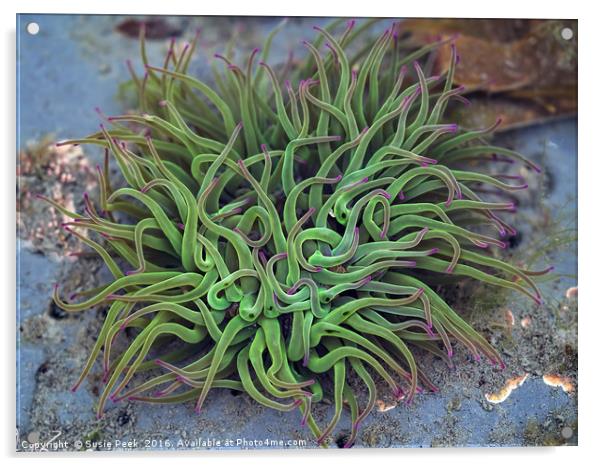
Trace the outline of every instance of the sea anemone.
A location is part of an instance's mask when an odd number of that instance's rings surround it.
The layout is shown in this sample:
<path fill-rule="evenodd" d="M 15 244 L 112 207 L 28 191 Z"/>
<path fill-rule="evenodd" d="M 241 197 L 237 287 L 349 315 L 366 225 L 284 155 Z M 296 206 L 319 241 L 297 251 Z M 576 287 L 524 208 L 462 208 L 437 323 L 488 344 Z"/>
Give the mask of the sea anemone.
<path fill-rule="evenodd" d="M 378 397 L 376 377 L 383 379 L 396 399 L 410 402 L 418 391 L 436 389 L 415 359 L 426 350 L 449 362 L 456 342 L 466 347 L 478 361 L 483 356 L 502 368 L 504 363 L 492 345 L 455 312 L 441 296 L 446 285 L 466 278 L 519 291 L 541 304 L 541 295 L 532 277 L 546 272 L 527 271 L 496 258 L 490 249 L 506 247 L 502 238 L 517 234 L 501 213 L 516 210 L 508 195 L 528 187 L 521 177 L 491 170 L 500 162 L 518 162 L 538 171 L 538 167 L 514 151 L 490 145 L 485 139 L 500 123 L 470 131 L 443 120 L 450 100 L 466 101 L 463 88 L 454 86 L 454 71 L 458 58 L 452 37 L 405 54 L 400 46 L 396 23 L 368 44 L 369 27 L 351 22 L 336 35 L 339 23 L 317 30 L 314 42 L 304 42 L 309 58 L 274 68 L 266 63 L 274 33 L 268 37 L 262 52 L 255 48 L 242 67 L 226 56 L 215 55 L 226 67 L 221 72 L 214 66 L 214 84 L 208 84 L 187 73 L 199 37 L 179 50 L 173 42 L 162 66 L 150 66 L 141 40 L 145 74 L 139 77 L 130 65 L 141 111 L 106 118 L 98 133 L 58 144 L 95 144 L 105 148 L 105 166 L 98 166 L 99 196 L 95 203 L 86 194 L 84 213 L 72 213 L 50 200 L 56 208 L 73 219 L 62 227 L 96 251 L 115 278 L 109 283 L 63 300 L 56 285 L 54 302 L 68 313 L 106 304 L 109 308 L 95 344 L 73 391 L 82 383 L 101 354 L 104 386 L 96 411 L 100 418 L 108 399 L 164 403 L 193 401 L 199 413 L 211 388 L 241 390 L 262 405 L 281 411 L 301 410 L 302 421 L 325 446 L 346 405 L 351 414 L 351 431 L 344 446 L 351 446 Z M 442 45 L 450 49 L 449 68 L 440 76 L 426 77 L 420 61 Z M 323 427 L 312 416 L 312 404 L 320 402 L 326 389 L 334 403 L 334 417 Z M 109 157 L 113 157 L 123 178 L 110 180 Z M 128 343 L 121 354 L 114 354 L 116 337 Z M 359 396 L 358 387 L 364 386 L 368 396 Z"/>

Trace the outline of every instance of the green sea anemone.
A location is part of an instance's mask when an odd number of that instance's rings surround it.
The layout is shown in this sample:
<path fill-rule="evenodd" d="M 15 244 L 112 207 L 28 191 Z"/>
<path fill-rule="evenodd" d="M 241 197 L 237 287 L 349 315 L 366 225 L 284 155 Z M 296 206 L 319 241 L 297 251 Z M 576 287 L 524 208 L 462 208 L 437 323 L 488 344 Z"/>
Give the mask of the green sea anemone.
<path fill-rule="evenodd" d="M 59 144 L 98 144 L 106 150 L 104 167 L 98 167 L 99 197 L 95 202 L 85 195 L 85 211 L 79 215 L 52 204 L 73 220 L 62 226 L 98 253 L 114 277 L 111 282 L 63 301 L 57 287 L 53 298 L 64 311 L 77 312 L 99 305 L 109 306 L 101 331 L 74 390 L 81 384 L 101 354 L 105 386 L 96 409 L 100 418 L 108 399 L 165 403 L 193 401 L 199 413 L 211 389 L 220 388 L 243 391 L 260 404 L 281 411 L 302 410 L 302 420 L 324 446 L 347 406 L 353 423 L 345 446 L 352 446 L 361 423 L 374 407 L 377 396 L 375 377 L 383 378 L 397 399 L 409 402 L 421 389 L 436 390 L 415 359 L 423 349 L 449 361 L 455 342 L 465 346 L 478 361 L 482 355 L 503 368 L 498 352 L 448 305 L 438 291 L 445 285 L 466 278 L 519 291 L 542 303 L 532 276 L 544 273 L 524 270 L 494 257 L 491 247 L 505 248 L 503 237 L 517 233 L 499 214 L 515 209 L 507 194 L 528 188 L 520 177 L 491 171 L 497 162 L 517 161 L 539 171 L 533 163 L 511 150 L 489 145 L 483 138 L 495 129 L 467 130 L 441 120 L 451 99 L 465 101 L 462 88 L 452 84 L 457 55 L 452 39 L 436 42 L 406 55 L 400 47 L 395 24 L 367 45 L 368 25 L 354 27 L 353 21 L 337 34 L 340 22 L 317 31 L 314 42 L 305 42 L 309 59 L 275 68 L 266 63 L 274 33 L 267 38 L 260 60 L 256 48 L 241 68 L 226 56 L 216 55 L 225 65 L 223 73 L 214 68 L 214 84 L 202 82 L 187 72 L 197 39 L 177 52 L 173 42 L 161 67 L 149 65 L 142 39 L 143 78 L 132 71 L 141 112 L 106 118 L 109 126 L 83 139 L 66 141 Z M 451 51 L 448 70 L 441 76 L 426 77 L 419 62 L 444 43 Z M 334 402 L 334 416 L 326 426 L 319 426 L 312 415 L 312 404 L 321 401 L 325 389 Z M 110 181 L 109 156 L 113 157 L 123 177 L 118 188 Z M 364 404 L 349 382 L 353 377 L 368 393 Z M 116 337 L 128 342 L 121 355 L 112 350 Z M 82 230 L 105 237 L 96 241 Z"/>

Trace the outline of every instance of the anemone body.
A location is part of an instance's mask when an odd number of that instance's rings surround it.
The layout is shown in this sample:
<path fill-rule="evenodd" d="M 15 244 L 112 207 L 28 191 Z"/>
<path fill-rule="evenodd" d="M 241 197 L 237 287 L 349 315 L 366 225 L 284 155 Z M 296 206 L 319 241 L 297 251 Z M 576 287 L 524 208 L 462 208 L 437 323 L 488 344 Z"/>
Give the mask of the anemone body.
<path fill-rule="evenodd" d="M 456 343 L 467 347 L 477 360 L 483 356 L 502 367 L 500 355 L 435 292 L 437 286 L 466 278 L 519 291 L 541 301 L 531 273 L 494 258 L 489 249 L 506 246 L 502 237 L 516 233 L 498 214 L 515 208 L 507 199 L 513 191 L 527 188 L 517 177 L 490 174 L 492 156 L 537 167 L 513 151 L 489 145 L 483 138 L 496 127 L 470 131 L 442 121 L 448 104 L 464 92 L 452 84 L 457 52 L 451 42 L 449 68 L 442 76 L 426 77 L 419 62 L 445 41 L 405 54 L 392 25 L 369 47 L 356 47 L 367 38 L 366 26 L 341 28 L 338 23 L 317 31 L 304 62 L 272 68 L 267 62 L 272 36 L 241 65 L 219 54 L 212 86 L 187 73 L 197 39 L 177 53 L 173 44 L 162 66 L 150 66 L 141 40 L 145 74 L 131 76 L 139 95 L 140 112 L 108 118 L 100 131 L 83 139 L 64 142 L 101 145 L 106 151 L 105 166 L 98 168 L 100 194 L 95 203 L 87 197 L 83 214 L 65 212 L 74 219 L 63 226 L 100 254 L 115 278 L 111 283 L 79 295 L 77 302 L 67 302 L 55 291 L 57 305 L 74 313 L 104 304 L 109 311 L 75 390 L 100 358 L 106 384 L 96 410 L 101 417 L 107 399 L 164 403 L 193 401 L 199 413 L 211 388 L 242 390 L 259 403 L 279 411 L 302 410 L 302 420 L 322 445 L 334 430 L 345 405 L 351 412 L 352 427 L 346 446 L 352 445 L 361 423 L 373 408 L 378 395 L 375 376 L 383 379 L 397 399 L 409 401 L 422 389 L 436 390 L 415 359 L 417 348 L 450 360 Z M 326 390 L 334 401 L 335 417 L 325 426 L 318 425 L 312 415 L 312 404 L 319 402 Z M 117 189 L 109 178 L 109 157 L 117 163 L 125 184 Z M 111 354 L 115 338 L 126 338 L 128 346 L 122 354 Z M 354 393 L 349 382 L 353 377 L 362 382 L 368 397 Z M 496 192 L 493 200 L 479 197 L 483 187 Z"/>

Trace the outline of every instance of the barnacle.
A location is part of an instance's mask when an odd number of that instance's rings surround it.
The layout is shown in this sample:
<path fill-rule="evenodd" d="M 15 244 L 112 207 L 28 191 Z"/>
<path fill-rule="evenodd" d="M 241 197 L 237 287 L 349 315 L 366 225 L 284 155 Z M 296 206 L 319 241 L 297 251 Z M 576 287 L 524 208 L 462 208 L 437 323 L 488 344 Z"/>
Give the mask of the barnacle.
<path fill-rule="evenodd" d="M 541 296 L 532 277 L 544 273 L 523 270 L 495 257 L 489 249 L 506 245 L 500 238 L 516 232 L 499 214 L 515 208 L 505 195 L 528 187 L 520 177 L 489 171 L 499 161 L 515 161 L 539 169 L 513 150 L 489 145 L 484 138 L 497 127 L 469 131 L 441 121 L 451 99 L 463 99 L 463 89 L 452 86 L 457 55 L 452 40 L 442 40 L 406 55 L 399 48 L 395 24 L 368 47 L 353 47 L 368 37 L 367 27 L 350 23 L 336 35 L 340 22 L 317 31 L 313 43 L 306 42 L 308 60 L 275 69 L 266 63 L 275 32 L 268 37 L 259 60 L 257 48 L 240 68 L 228 57 L 216 55 L 226 69 L 214 68 L 214 86 L 201 81 L 187 72 L 197 39 L 177 52 L 173 42 L 162 66 L 150 66 L 141 40 L 145 75 L 131 74 L 138 93 L 140 112 L 105 118 L 108 124 L 88 137 L 60 144 L 94 144 L 105 148 L 105 167 L 98 167 L 99 199 L 85 198 L 85 213 L 72 213 L 53 202 L 54 206 L 73 219 L 62 226 L 98 253 L 114 277 L 111 282 L 63 301 L 57 288 L 53 299 L 67 312 L 78 312 L 103 303 L 109 311 L 74 391 L 101 357 L 105 384 L 96 409 L 100 417 L 108 399 L 164 403 L 193 401 L 199 413 L 211 388 L 242 390 L 259 403 L 279 411 L 301 410 L 303 422 L 323 445 L 336 426 L 345 405 L 351 411 L 352 427 L 346 446 L 353 445 L 360 425 L 377 402 L 376 376 L 383 378 L 397 399 L 409 402 L 419 390 L 436 390 L 415 359 L 416 349 L 424 349 L 446 360 L 453 357 L 453 341 L 467 347 L 477 360 L 483 356 L 503 367 L 497 351 L 453 310 L 434 289 L 462 278 L 520 291 L 541 303 Z M 449 68 L 443 76 L 426 77 L 419 61 L 445 42 L 451 49 Z M 312 415 L 312 404 L 320 401 L 326 388 L 334 402 L 334 417 L 326 426 L 319 426 Z M 109 172 L 109 155 L 116 161 L 125 186 L 114 187 Z M 369 395 L 362 406 L 349 381 L 359 380 Z M 112 350 L 115 338 L 125 338 L 128 345 L 121 355 Z M 492 199 L 480 195 L 494 190 Z"/>

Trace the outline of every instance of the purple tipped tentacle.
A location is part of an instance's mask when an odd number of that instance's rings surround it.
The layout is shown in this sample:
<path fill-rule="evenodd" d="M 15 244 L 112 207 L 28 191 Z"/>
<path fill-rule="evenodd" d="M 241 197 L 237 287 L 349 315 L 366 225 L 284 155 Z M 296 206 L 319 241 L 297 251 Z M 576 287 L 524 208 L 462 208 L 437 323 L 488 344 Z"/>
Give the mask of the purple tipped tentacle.
<path fill-rule="evenodd" d="M 444 126 L 443 130 L 446 132 L 454 133 L 458 131 L 458 125 L 454 123 L 455 124 L 444 125 Z"/>
<path fill-rule="evenodd" d="M 81 385 L 82 381 L 78 381 L 70 387 L 70 391 L 73 393 L 75 393 Z"/>

